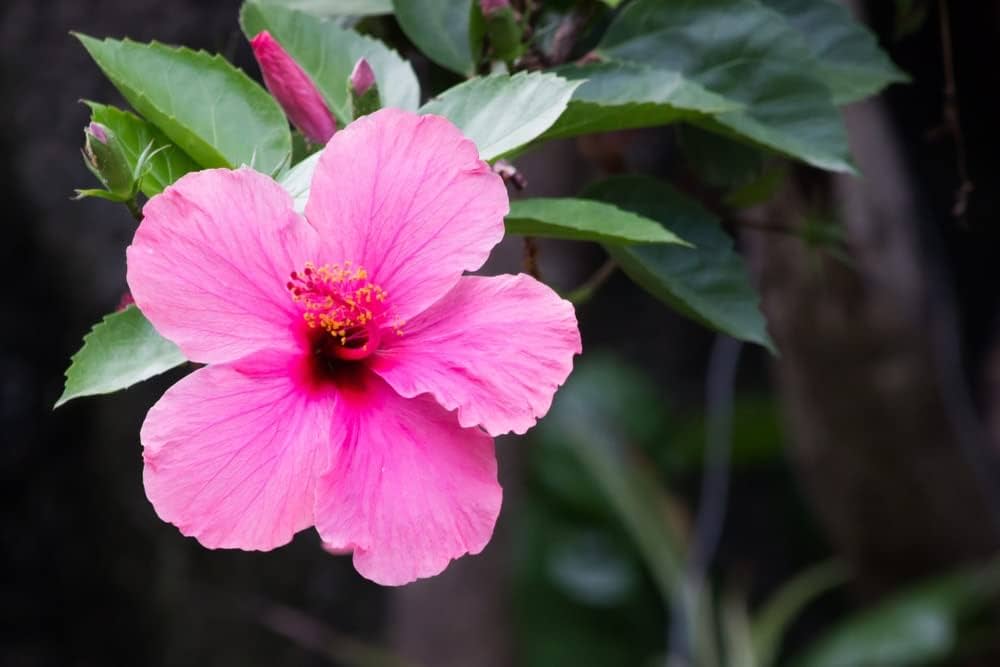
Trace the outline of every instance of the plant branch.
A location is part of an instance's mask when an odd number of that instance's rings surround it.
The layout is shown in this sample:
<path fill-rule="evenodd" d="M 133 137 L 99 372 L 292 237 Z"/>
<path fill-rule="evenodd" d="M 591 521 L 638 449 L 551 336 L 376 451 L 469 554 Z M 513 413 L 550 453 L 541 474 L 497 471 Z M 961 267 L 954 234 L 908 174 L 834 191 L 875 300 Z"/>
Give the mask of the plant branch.
<path fill-rule="evenodd" d="M 598 269 L 579 286 L 565 295 L 566 299 L 575 305 L 579 305 L 588 301 L 600 287 L 604 285 L 616 271 L 618 267 L 617 263 L 609 257 Z"/>
<path fill-rule="evenodd" d="M 942 58 L 945 80 L 943 107 L 943 119 L 944 129 L 951 135 L 955 148 L 956 166 L 959 184 L 955 194 L 955 200 L 952 210 L 953 217 L 964 220 L 968 205 L 969 196 L 974 189 L 974 185 L 970 179 L 967 162 L 964 134 L 961 126 L 957 84 L 956 80 L 950 18 L 947 0 L 939 0 L 939 19 L 941 38 Z"/>

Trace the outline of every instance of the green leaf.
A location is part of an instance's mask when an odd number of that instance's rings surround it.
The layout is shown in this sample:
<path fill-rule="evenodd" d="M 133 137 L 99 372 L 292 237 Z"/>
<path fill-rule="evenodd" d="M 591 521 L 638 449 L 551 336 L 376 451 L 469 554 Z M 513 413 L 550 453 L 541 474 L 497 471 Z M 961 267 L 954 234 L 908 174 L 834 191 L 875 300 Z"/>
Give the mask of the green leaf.
<path fill-rule="evenodd" d="M 289 9 L 293 9 L 318 16 L 329 17 L 352 16 L 373 16 L 391 14 L 393 11 L 392 0 L 260 0 L 261 4 L 275 5 Z"/>
<path fill-rule="evenodd" d="M 958 649 L 958 634 L 963 620 L 997 598 L 1000 593 L 1000 561 L 994 561 L 984 567 L 961 571 L 929 580 L 903 591 L 839 624 L 792 663 L 796 667 L 843 667 L 847 665 L 862 665 L 866 667 L 904 667 L 944 660 Z"/>
<path fill-rule="evenodd" d="M 78 397 L 109 393 L 123 389 L 184 363 L 185 359 L 176 345 L 160 336 L 135 306 L 130 306 L 124 310 L 108 315 L 85 336 L 83 347 L 73 356 L 71 364 L 66 373 L 65 390 L 54 406 L 59 407 L 68 401 Z"/>
<path fill-rule="evenodd" d="M 848 577 L 846 570 L 841 564 L 835 561 L 829 561 L 810 567 L 782 585 L 757 613 L 752 623 L 751 632 L 754 660 L 752 664 L 762 667 L 769 667 L 775 663 L 782 638 L 791 624 L 808 604 L 824 593 L 846 582 Z"/>
<path fill-rule="evenodd" d="M 154 196 L 185 174 L 200 169 L 199 165 L 155 127 L 131 113 L 114 107 L 89 101 L 85 101 L 92 111 L 91 119 L 110 128 L 115 135 L 129 163 L 130 167 L 133 171 L 141 154 L 152 141 L 154 150 L 165 147 L 148 161 L 149 168 L 141 182 L 141 191 L 148 197 Z"/>
<path fill-rule="evenodd" d="M 499 74 L 473 79 L 452 88 L 423 106 L 419 112 L 425 114 L 438 114 L 448 118 L 476 143 L 482 159 L 493 160 L 524 146 L 544 133 L 562 114 L 579 82 L 571 82 L 554 74 L 533 72 L 513 75 Z"/>
<path fill-rule="evenodd" d="M 79 39 L 101 69 L 133 107 L 203 167 L 234 167 L 247 164 L 267 173 L 275 172 L 290 157 L 291 141 L 288 123 L 281 109 L 266 91 L 222 58 L 184 48 L 172 48 L 159 43 L 142 44 L 129 40 L 97 39 L 77 34 Z"/>
<path fill-rule="evenodd" d="M 620 177 L 598 183 L 584 191 L 583 196 L 611 203 L 620 208 L 660 222 L 695 247 L 689 248 L 672 245 L 623 246 L 607 245 L 607 250 L 631 279 L 653 295 L 696 321 L 740 339 L 760 344 L 772 351 L 774 346 L 766 331 L 766 323 L 758 307 L 759 297 L 751 285 L 743 261 L 735 251 L 731 240 L 721 227 L 718 220 L 700 206 L 664 183 L 644 177 Z"/>
<path fill-rule="evenodd" d="M 512 201 L 510 212 L 505 220 L 506 232 L 513 234 L 525 234 L 542 237 L 609 243 L 669 243 L 689 245 L 659 223 L 608 204 L 592 200 L 567 198 L 533 198 Z"/>
<path fill-rule="evenodd" d="M 743 110 L 716 114 L 711 120 L 699 121 L 704 127 L 766 146 L 821 168 L 837 171 L 852 171 L 846 134 L 839 111 L 832 102 L 830 91 L 818 77 L 814 59 L 799 35 L 779 15 L 754 0 L 637 0 L 620 11 L 598 45 L 597 54 L 607 60 L 643 64 L 662 71 L 677 73 L 698 83 L 710 91 L 743 105 Z"/>
<path fill-rule="evenodd" d="M 473 6 L 471 0 L 393 0 L 396 18 L 407 37 L 433 62 L 460 75 L 468 77 L 474 74 L 482 41 L 482 34 L 474 34 L 470 29 Z"/>
<path fill-rule="evenodd" d="M 741 186 L 751 181 L 761 173 L 767 155 L 765 151 L 714 133 L 706 131 L 694 126 L 685 125 L 680 127 L 677 134 L 679 146 L 687 164 L 706 184 L 720 188 L 727 188 Z"/>
<path fill-rule="evenodd" d="M 636 373 L 622 374 L 620 363 L 610 365 L 598 356 L 598 361 L 581 363 L 555 397 L 550 413 L 536 428 L 538 436 L 546 442 L 560 445 L 563 453 L 579 462 L 603 494 L 642 555 L 656 582 L 663 601 L 669 601 L 682 577 L 687 546 L 685 536 L 671 511 L 675 503 L 663 489 L 653 471 L 634 457 L 636 452 L 630 451 L 629 432 L 634 425 L 622 417 L 630 413 L 629 398 L 642 401 L 646 398 L 640 388 L 621 382 Z M 607 390 L 611 387 L 625 387 L 621 393 Z"/>
<path fill-rule="evenodd" d="M 653 68 L 639 63 L 607 62 L 565 66 L 552 71 L 571 80 L 584 82 L 575 92 L 566 111 L 545 135 L 545 138 L 560 138 L 589 133 L 665 125 L 681 120 L 739 110 L 742 105 L 710 91 L 676 72 Z"/>
<path fill-rule="evenodd" d="M 244 3 L 240 15 L 240 23 L 248 40 L 266 29 L 276 39 L 307 73 L 320 91 L 334 114 L 343 125 L 352 119 L 347 82 L 355 64 L 362 57 L 366 58 L 374 71 L 384 106 L 415 110 L 419 106 L 420 88 L 411 66 L 393 50 L 380 41 L 308 14 L 278 6 L 253 1 Z"/>
<path fill-rule="evenodd" d="M 898 68 L 880 48 L 874 35 L 863 25 L 854 19 L 849 10 L 840 3 L 830 0 L 761 0 L 765 4 L 781 13 L 801 35 L 812 55 L 816 58 L 819 77 L 831 90 L 835 104 L 844 104 L 856 101 L 877 93 L 889 84 L 909 81 L 908 76 Z"/>
<path fill-rule="evenodd" d="M 647 401 L 639 373 L 621 373 L 622 363 L 601 363 L 582 361 L 555 398 L 549 416 L 535 429 L 546 442 L 561 444 L 564 456 L 577 460 L 602 493 L 641 555 L 652 576 L 664 604 L 670 605 L 675 594 L 683 590 L 685 612 L 693 621 L 688 626 L 695 665 L 719 664 L 712 657 L 713 648 L 710 635 L 711 597 L 707 588 L 696 594 L 684 583 L 687 540 L 677 503 L 664 488 L 653 467 L 632 448 L 635 426 L 628 418 L 637 403 L 651 402 L 655 405 L 657 400 Z M 639 377 L 635 383 L 629 382 L 630 377 Z"/>

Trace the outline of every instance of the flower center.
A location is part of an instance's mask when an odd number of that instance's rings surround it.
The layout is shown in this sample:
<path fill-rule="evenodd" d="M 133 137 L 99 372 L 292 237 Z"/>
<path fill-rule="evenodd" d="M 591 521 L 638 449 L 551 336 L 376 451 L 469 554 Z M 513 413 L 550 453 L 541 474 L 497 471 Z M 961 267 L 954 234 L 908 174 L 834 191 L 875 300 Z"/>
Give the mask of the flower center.
<path fill-rule="evenodd" d="M 303 318 L 309 328 L 320 334 L 314 343 L 317 354 L 351 361 L 365 358 L 376 350 L 384 332 L 389 329 L 402 336 L 401 322 L 396 321 L 388 305 L 386 292 L 368 279 L 368 272 L 362 267 L 352 267 L 351 262 L 340 265 L 324 265 L 319 267 L 308 261 L 302 272 L 293 271 L 286 285 L 294 301 L 303 307 Z"/>

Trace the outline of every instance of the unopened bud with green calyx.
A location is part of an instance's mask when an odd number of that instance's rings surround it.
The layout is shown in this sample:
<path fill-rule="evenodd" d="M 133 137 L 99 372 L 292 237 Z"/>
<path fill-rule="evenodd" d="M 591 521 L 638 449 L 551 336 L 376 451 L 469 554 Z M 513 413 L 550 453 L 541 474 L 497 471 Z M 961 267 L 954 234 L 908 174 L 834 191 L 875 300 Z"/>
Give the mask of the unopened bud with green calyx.
<path fill-rule="evenodd" d="M 348 88 L 351 101 L 353 118 L 357 118 L 374 112 L 381 108 L 381 103 L 377 83 L 374 72 L 366 59 L 362 57 L 357 62 L 348 80 Z"/>
<path fill-rule="evenodd" d="M 133 171 L 114 133 L 102 124 L 92 121 L 84 130 L 85 136 L 85 143 L 82 151 L 85 162 L 89 169 L 116 199 L 127 200 L 134 196 L 136 183 Z"/>
<path fill-rule="evenodd" d="M 487 37 L 495 58 L 508 63 L 513 62 L 524 53 L 523 31 L 514 10 L 511 6 L 509 0 L 480 0 L 479 6 L 485 20 Z"/>

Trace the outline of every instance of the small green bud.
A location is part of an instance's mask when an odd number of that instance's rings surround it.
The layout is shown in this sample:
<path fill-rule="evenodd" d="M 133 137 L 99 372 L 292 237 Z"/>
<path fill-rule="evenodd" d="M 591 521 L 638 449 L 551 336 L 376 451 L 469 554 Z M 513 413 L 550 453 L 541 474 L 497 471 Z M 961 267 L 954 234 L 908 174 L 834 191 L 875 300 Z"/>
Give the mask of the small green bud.
<path fill-rule="evenodd" d="M 352 116 L 356 118 L 372 113 L 382 107 L 374 72 L 366 59 L 362 57 L 357 62 L 348 80 L 348 86 L 352 107 Z"/>
<path fill-rule="evenodd" d="M 82 151 L 86 165 L 90 170 L 115 198 L 122 201 L 132 198 L 135 194 L 136 180 L 127 160 L 114 134 L 111 130 L 97 122 L 92 122 L 84 129 L 85 141 Z"/>

